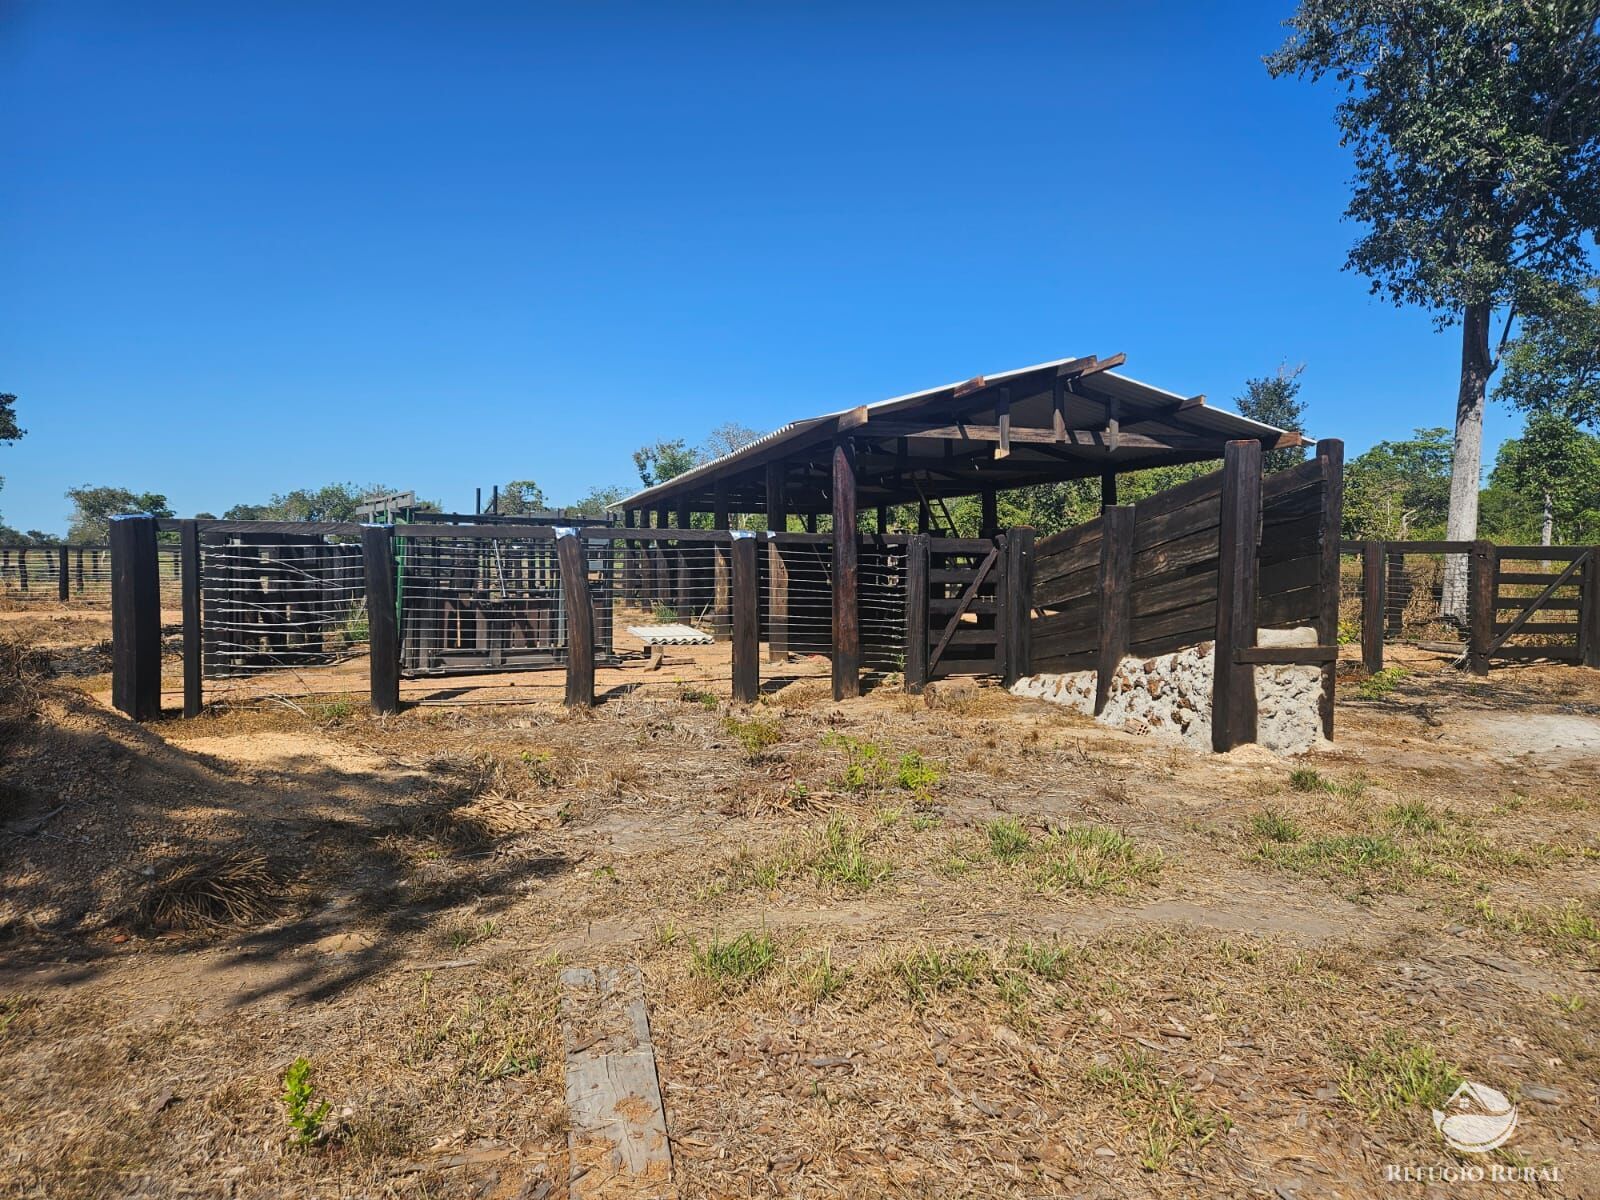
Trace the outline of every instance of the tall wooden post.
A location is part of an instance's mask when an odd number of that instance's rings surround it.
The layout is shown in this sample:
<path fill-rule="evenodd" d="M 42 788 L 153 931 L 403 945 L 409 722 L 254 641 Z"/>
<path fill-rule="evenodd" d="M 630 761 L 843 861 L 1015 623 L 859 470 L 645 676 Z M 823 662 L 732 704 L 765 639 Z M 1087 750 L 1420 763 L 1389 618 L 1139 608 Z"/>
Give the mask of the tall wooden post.
<path fill-rule="evenodd" d="M 584 550 L 575 529 L 563 528 L 557 531 L 556 544 L 567 628 L 567 669 L 565 703 L 572 707 L 591 707 L 594 702 L 594 615 L 588 582 Z"/>
<path fill-rule="evenodd" d="M 1315 452 L 1323 467 L 1323 503 L 1319 532 L 1319 598 L 1317 628 L 1319 645 L 1334 646 L 1338 640 L 1340 588 L 1340 546 L 1344 484 L 1342 439 L 1323 439 L 1316 443 Z M 1321 693 L 1319 708 L 1324 737 L 1331 740 L 1333 736 L 1337 662 L 1328 662 L 1321 666 Z"/>
<path fill-rule="evenodd" d="M 714 637 L 725 638 L 731 634 L 731 577 L 728 546 L 724 544 L 713 544 L 712 628 Z M 713 529 L 724 530 L 730 527 L 727 482 L 719 478 L 714 485 Z"/>
<path fill-rule="evenodd" d="M 981 526 L 979 536 L 985 538 L 995 538 L 999 532 L 997 494 L 994 489 L 985 489 L 980 493 L 981 509 Z"/>
<path fill-rule="evenodd" d="M 1362 578 L 1363 582 L 1362 635 L 1363 668 L 1370 674 L 1382 670 L 1385 626 L 1386 594 L 1386 577 L 1384 567 L 1384 542 L 1368 539 L 1362 543 Z"/>
<path fill-rule="evenodd" d="M 1485 540 L 1474 541 L 1468 558 L 1470 611 L 1467 665 L 1472 674 L 1483 676 L 1489 673 L 1490 663 L 1488 650 L 1493 640 L 1496 611 L 1496 576 L 1498 572 L 1498 551 L 1495 545 Z"/>
<path fill-rule="evenodd" d="M 773 535 L 787 532 L 787 515 L 784 499 L 784 466 L 780 461 L 767 464 L 765 474 L 765 504 L 768 535 L 766 548 L 768 569 L 767 630 L 769 661 L 780 661 L 787 656 L 789 635 L 789 582 L 788 571 L 779 543 Z"/>
<path fill-rule="evenodd" d="M 1219 753 L 1255 740 L 1257 717 L 1254 666 L 1237 661 L 1241 651 L 1255 647 L 1257 624 L 1257 561 L 1261 508 L 1262 446 L 1257 440 L 1235 440 L 1226 444 L 1220 499 L 1219 568 L 1215 639 L 1212 717 L 1212 748 Z"/>
<path fill-rule="evenodd" d="M 112 577 L 113 705 L 137 722 L 160 716 L 161 686 L 161 647 L 156 518 L 141 515 L 112 517 L 110 524 L 111 573 Z"/>
<path fill-rule="evenodd" d="M 203 644 L 200 546 L 197 520 L 183 520 L 180 526 L 180 575 L 182 602 L 182 634 L 184 691 L 183 714 L 186 719 L 200 715 L 203 703 Z"/>
<path fill-rule="evenodd" d="M 929 633 L 928 629 L 929 607 L 930 535 L 924 532 L 912 535 L 908 548 L 906 598 L 905 689 L 912 694 L 920 693 L 929 681 Z"/>
<path fill-rule="evenodd" d="M 1102 530 L 1099 569 L 1099 622 L 1094 713 L 1100 716 L 1110 699 L 1111 685 L 1130 644 L 1133 552 L 1135 508 L 1131 506 L 1111 506 L 1102 511 Z"/>
<path fill-rule="evenodd" d="M 833 643 L 832 671 L 833 693 L 836 701 L 860 695 L 861 650 L 859 620 L 859 580 L 857 524 L 857 487 L 854 450 L 848 439 L 840 438 L 834 445 L 832 460 L 833 542 L 833 570 L 832 621 Z"/>
<path fill-rule="evenodd" d="M 58 599 L 63 602 L 70 599 L 69 552 L 68 548 L 64 543 L 59 549 L 58 578 Z"/>
<path fill-rule="evenodd" d="M 638 594 L 637 543 L 632 540 L 625 540 L 624 545 L 621 593 L 625 602 L 635 600 Z M 635 509 L 626 508 L 623 515 L 624 528 L 631 529 L 635 526 Z"/>
<path fill-rule="evenodd" d="M 1118 482 L 1116 470 L 1109 469 L 1102 472 L 1101 479 L 1101 511 L 1118 504 Z"/>
<path fill-rule="evenodd" d="M 1033 585 L 1035 531 L 1027 526 L 1007 531 L 1004 571 L 1005 588 L 998 607 L 1001 614 L 999 643 L 1004 649 L 1004 666 L 1001 674 L 1004 685 L 1009 687 L 1020 679 L 1031 674 L 1031 620 Z"/>
<path fill-rule="evenodd" d="M 398 713 L 400 651 L 395 589 L 395 560 L 390 527 L 385 525 L 366 525 L 362 531 L 362 549 L 369 636 L 369 676 L 371 708 L 376 715 Z"/>
<path fill-rule="evenodd" d="M 755 536 L 749 531 L 733 531 L 729 549 L 731 558 L 732 694 L 735 703 L 754 703 L 759 693 L 759 569 Z"/>
<path fill-rule="evenodd" d="M 1600 668 L 1600 546 L 1592 546 L 1583 565 L 1579 597 L 1579 662 L 1586 667 Z"/>

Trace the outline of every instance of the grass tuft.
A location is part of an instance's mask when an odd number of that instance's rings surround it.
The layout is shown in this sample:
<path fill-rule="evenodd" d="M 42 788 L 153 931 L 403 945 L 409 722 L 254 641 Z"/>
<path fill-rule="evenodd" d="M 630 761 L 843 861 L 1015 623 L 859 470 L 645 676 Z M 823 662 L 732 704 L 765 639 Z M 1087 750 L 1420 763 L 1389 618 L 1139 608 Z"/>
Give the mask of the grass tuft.
<path fill-rule="evenodd" d="M 726 942 L 714 933 L 709 943 L 691 945 L 691 970 L 696 975 L 725 987 L 746 986 L 767 972 L 777 960 L 777 945 L 769 933 L 744 932 Z"/>
<path fill-rule="evenodd" d="M 1446 1102 L 1463 1078 L 1457 1067 L 1446 1060 L 1429 1044 L 1410 1040 L 1401 1030 L 1389 1030 L 1372 1046 L 1349 1061 L 1341 1088 L 1342 1097 L 1371 1118 L 1417 1108 L 1439 1108 Z"/>
<path fill-rule="evenodd" d="M 1293 818 L 1276 810 L 1266 809 L 1253 814 L 1250 819 L 1251 830 L 1258 839 L 1280 844 L 1296 843 L 1302 835 L 1300 828 Z"/>

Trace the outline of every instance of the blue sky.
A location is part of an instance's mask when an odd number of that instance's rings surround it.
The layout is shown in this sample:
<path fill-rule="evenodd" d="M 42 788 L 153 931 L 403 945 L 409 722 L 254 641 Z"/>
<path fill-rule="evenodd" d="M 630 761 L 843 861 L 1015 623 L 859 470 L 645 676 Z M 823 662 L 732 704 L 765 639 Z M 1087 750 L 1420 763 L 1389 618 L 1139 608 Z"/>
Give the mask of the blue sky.
<path fill-rule="evenodd" d="M 1267 77 L 1259 57 L 1277 46 L 1291 4 L 855 5 L 110 3 L 0 0 L 0 370 L 30 436 L 0 453 L 0 514 L 16 528 L 64 529 L 67 486 L 88 482 L 164 492 L 182 514 L 335 480 L 383 482 L 467 508 L 475 486 L 533 477 L 557 503 L 604 483 L 635 484 L 629 451 L 661 436 L 697 439 L 728 419 L 764 429 L 801 416 L 1055 357 L 1126 351 L 1130 375 L 1227 405 L 1246 377 L 1303 361 L 1312 433 L 1345 437 L 1349 451 L 1452 419 L 1458 336 L 1369 295 L 1365 280 L 1339 269 L 1356 229 L 1340 221 L 1351 167 L 1331 124 L 1331 93 Z M 1515 432 L 1515 418 L 1494 407 L 1489 443 Z"/>

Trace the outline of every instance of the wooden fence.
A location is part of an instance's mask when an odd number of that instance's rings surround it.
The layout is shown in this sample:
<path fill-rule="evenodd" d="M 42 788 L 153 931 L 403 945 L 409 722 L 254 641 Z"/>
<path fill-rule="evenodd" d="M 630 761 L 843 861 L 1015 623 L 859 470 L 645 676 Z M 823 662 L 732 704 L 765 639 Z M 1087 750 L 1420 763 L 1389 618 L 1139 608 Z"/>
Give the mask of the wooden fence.
<path fill-rule="evenodd" d="M 1032 670 L 1053 672 L 1096 671 L 1095 712 L 1104 711 L 1117 668 L 1125 656 L 1155 656 L 1209 641 L 1215 642 L 1212 727 L 1214 746 L 1221 751 L 1255 738 L 1254 665 L 1310 663 L 1323 667 L 1323 732 L 1331 737 L 1337 626 L 1339 523 L 1342 504 L 1342 442 L 1319 441 L 1316 456 L 1300 466 L 1264 477 L 1257 443 L 1230 442 L 1222 470 L 1132 505 L 1107 507 L 1099 518 L 1039 541 L 1034 551 L 1030 631 Z M 1308 626 L 1318 630 L 1315 647 L 1259 647 L 1259 628 Z"/>
<path fill-rule="evenodd" d="M 1359 558 L 1360 637 L 1363 667 L 1371 673 L 1383 669 L 1386 641 L 1404 640 L 1419 611 L 1444 632 L 1424 645 L 1452 646 L 1442 636 L 1465 631 L 1461 663 L 1475 674 L 1487 674 L 1495 661 L 1546 659 L 1600 668 L 1600 547 L 1499 545 L 1486 541 L 1363 540 L 1342 542 L 1341 551 Z M 1457 616 L 1442 616 L 1442 577 L 1453 568 L 1464 573 L 1465 611 Z"/>

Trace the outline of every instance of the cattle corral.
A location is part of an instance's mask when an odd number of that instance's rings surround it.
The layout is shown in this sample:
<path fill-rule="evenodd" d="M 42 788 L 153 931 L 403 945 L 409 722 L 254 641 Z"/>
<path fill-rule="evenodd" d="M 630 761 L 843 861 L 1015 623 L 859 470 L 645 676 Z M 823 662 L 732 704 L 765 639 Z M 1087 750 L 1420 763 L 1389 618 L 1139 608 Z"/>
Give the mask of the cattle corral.
<path fill-rule="evenodd" d="M 1532 1174 L 1528 1194 L 1575 1198 L 1600 1191 L 1594 1007 L 1600 1000 L 1600 681 L 1588 550 L 1341 542 L 1342 444 L 1325 438 L 1300 465 L 1268 474 L 1261 457 L 1291 436 L 1114 374 L 1115 360 L 1070 359 L 801 422 L 620 504 L 621 524 L 463 516 L 379 524 L 116 519 L 107 605 L 31 594 L 0 599 L 4 966 L 0 970 L 0 1118 L 14 1133 L 0 1176 L 18 1196 L 217 1194 L 239 1196 L 1387 1195 L 1393 1165 L 1471 1161 L 1442 1148 L 1428 1110 L 1465 1079 L 1503 1088 L 1519 1107 L 1518 1135 L 1492 1162 Z M 996 490 L 1073 476 L 1101 479 L 1101 514 L 1048 538 L 997 522 Z M 1222 468 L 1131 504 L 1117 503 L 1119 471 L 1217 459 Z M 286 1125 L 285 1075 L 303 1057 L 325 1113 L 309 1141 Z M 1470 573 L 1463 619 L 1425 615 L 1445 569 Z M 982 494 L 984 529 L 950 529 L 941 498 Z M 912 528 L 890 529 L 886 510 L 910 500 Z"/>

